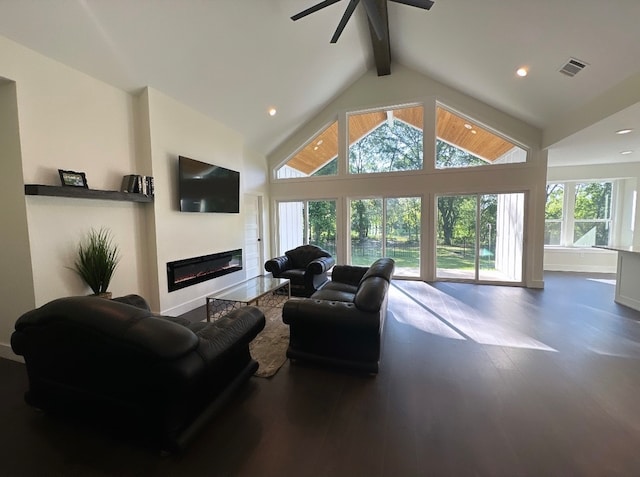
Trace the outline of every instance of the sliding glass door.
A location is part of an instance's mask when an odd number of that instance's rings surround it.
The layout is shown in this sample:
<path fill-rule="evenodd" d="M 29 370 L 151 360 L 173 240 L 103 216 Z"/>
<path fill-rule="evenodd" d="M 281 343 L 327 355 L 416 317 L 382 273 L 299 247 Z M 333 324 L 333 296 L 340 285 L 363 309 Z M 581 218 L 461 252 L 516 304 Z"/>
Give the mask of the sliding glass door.
<path fill-rule="evenodd" d="M 350 264 L 367 266 L 380 257 L 385 256 L 393 258 L 396 263 L 395 276 L 414 277 L 420 277 L 420 243 L 421 221 L 421 197 L 405 197 L 401 198 L 376 198 L 352 200 L 350 204 L 350 217 L 351 239 Z"/>
<path fill-rule="evenodd" d="M 315 200 L 313 201 L 307 201 L 307 216 L 308 228 L 307 243 L 315 245 L 328 251 L 335 257 L 336 253 L 336 202 L 332 200 Z"/>
<path fill-rule="evenodd" d="M 450 195 L 437 197 L 436 258 L 436 279 L 454 279 L 497 282 L 522 282 L 524 210 L 524 193 L 519 193 L 503 194 Z"/>
<path fill-rule="evenodd" d="M 350 263 L 353 265 L 364 266 L 368 266 L 378 258 L 383 256 L 382 228 L 383 226 L 383 202 L 381 198 L 367 199 L 352 200 L 350 206 L 351 215 L 350 216 L 351 232 L 350 249 Z"/>
<path fill-rule="evenodd" d="M 316 245 L 328 251 L 334 256 L 336 255 L 336 202 L 332 200 L 306 200 L 300 201 L 278 202 L 278 222 L 279 226 L 278 241 L 279 254 L 282 255 L 287 251 L 304 244 L 311 244 Z"/>

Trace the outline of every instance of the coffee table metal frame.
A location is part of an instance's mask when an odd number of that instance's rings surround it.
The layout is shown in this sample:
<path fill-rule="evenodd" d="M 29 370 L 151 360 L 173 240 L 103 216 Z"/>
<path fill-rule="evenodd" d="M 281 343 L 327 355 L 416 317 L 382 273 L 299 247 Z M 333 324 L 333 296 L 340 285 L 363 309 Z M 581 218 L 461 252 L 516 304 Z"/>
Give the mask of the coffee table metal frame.
<path fill-rule="evenodd" d="M 291 298 L 290 289 L 290 281 L 287 279 L 282 279 L 265 276 L 257 276 L 232 287 L 206 297 L 207 322 L 218 319 L 233 310 L 252 304 L 272 307 L 281 306 L 287 300 Z"/>

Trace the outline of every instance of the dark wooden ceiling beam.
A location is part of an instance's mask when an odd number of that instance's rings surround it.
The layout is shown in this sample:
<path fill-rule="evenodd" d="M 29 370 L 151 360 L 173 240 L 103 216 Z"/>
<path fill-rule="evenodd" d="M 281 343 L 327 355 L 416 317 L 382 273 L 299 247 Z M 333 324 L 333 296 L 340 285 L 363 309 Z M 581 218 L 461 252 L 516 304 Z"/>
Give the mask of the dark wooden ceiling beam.
<path fill-rule="evenodd" d="M 368 19 L 368 22 L 372 45 L 375 63 L 378 76 L 390 75 L 391 71 L 390 67 L 391 61 L 387 4 L 387 0 L 375 0 L 376 8 L 379 12 L 383 27 L 384 34 L 380 40 L 370 19 Z"/>

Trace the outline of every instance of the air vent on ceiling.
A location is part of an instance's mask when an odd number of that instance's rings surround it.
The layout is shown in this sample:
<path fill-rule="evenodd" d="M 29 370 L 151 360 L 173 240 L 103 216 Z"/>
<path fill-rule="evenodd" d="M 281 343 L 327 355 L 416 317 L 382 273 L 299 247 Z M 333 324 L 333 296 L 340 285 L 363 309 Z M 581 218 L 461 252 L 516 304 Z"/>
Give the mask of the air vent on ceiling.
<path fill-rule="evenodd" d="M 585 68 L 588 64 L 580 60 L 574 58 L 570 58 L 564 66 L 560 69 L 560 73 L 561 73 L 570 77 L 574 76 Z"/>

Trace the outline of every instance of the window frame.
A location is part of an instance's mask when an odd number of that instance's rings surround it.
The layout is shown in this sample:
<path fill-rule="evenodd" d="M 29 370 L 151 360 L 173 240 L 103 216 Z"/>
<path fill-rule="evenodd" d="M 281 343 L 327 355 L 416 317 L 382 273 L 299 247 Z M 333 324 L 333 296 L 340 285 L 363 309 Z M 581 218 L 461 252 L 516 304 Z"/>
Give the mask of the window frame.
<path fill-rule="evenodd" d="M 335 205 L 335 220 L 336 236 L 334 240 L 334 245 L 337 251 L 337 245 L 339 221 L 338 216 L 339 199 L 335 198 L 321 198 L 315 199 L 305 198 L 303 199 L 284 199 L 275 201 L 275 213 L 277 233 L 275 242 L 277 253 L 282 256 L 288 250 L 298 245 L 314 244 L 311 238 L 311 225 L 309 217 L 309 202 L 333 202 Z M 281 228 L 283 224 L 281 213 L 282 211 L 281 206 L 286 204 L 297 204 L 301 205 L 302 219 L 301 223 L 302 227 L 302 242 L 295 245 L 291 244 L 282 244 Z M 326 248 L 331 252 L 330 247 Z"/>
<path fill-rule="evenodd" d="M 341 121 L 339 116 L 333 118 L 317 130 L 309 139 L 305 141 L 282 161 L 271 169 L 271 181 L 297 181 L 301 180 L 308 181 L 323 180 L 332 179 L 341 175 L 340 166 L 340 128 Z M 338 139 L 337 144 L 338 147 L 332 159 L 317 169 L 310 175 L 305 175 L 286 177 L 279 177 L 280 170 L 286 166 L 315 141 L 316 141 L 326 132 L 335 125 Z M 312 175 L 334 160 L 337 162 L 337 169 L 335 174 L 321 175 Z"/>
<path fill-rule="evenodd" d="M 426 252 L 423 248 L 424 238 L 423 222 L 425 215 L 424 213 L 426 205 L 423 195 L 401 195 L 392 194 L 390 195 L 354 196 L 347 197 L 346 204 L 346 222 L 347 238 L 346 260 L 349 265 L 354 265 L 353 258 L 353 241 L 351 236 L 353 220 L 351 209 L 353 202 L 371 200 L 379 200 L 381 209 L 380 224 L 380 244 L 382 256 L 387 256 L 389 244 L 388 238 L 389 234 L 388 227 L 388 209 L 390 200 L 401 199 L 417 199 L 419 206 L 419 238 L 417 275 L 409 273 L 405 275 L 401 266 L 397 262 L 394 277 L 399 278 L 413 280 L 420 280 L 422 276 L 422 272 L 425 260 Z M 407 267 L 412 269 L 417 267 Z"/>
<path fill-rule="evenodd" d="M 565 248 L 584 249 L 589 247 L 575 245 L 575 224 L 588 222 L 595 223 L 608 223 L 608 234 L 606 246 L 611 246 L 614 234 L 614 228 L 617 222 L 621 218 L 617 217 L 616 197 L 618 185 L 618 180 L 614 179 L 597 179 L 566 181 L 548 181 L 546 185 L 557 184 L 562 184 L 563 190 L 562 219 L 545 219 L 545 229 L 547 223 L 561 223 L 560 244 L 544 244 L 544 249 Z M 575 219 L 575 212 L 576 192 L 579 185 L 593 183 L 611 183 L 611 200 L 609 206 L 609 219 Z"/>
<path fill-rule="evenodd" d="M 449 101 L 444 101 L 434 97 L 430 97 L 414 101 L 394 103 L 384 103 L 368 108 L 358 108 L 342 110 L 337 115 L 329 118 L 321 127 L 314 130 L 309 138 L 278 163 L 270 167 L 270 182 L 300 182 L 331 181 L 337 178 L 389 176 L 405 176 L 417 173 L 422 174 L 446 174 L 457 173 L 462 170 L 483 169 L 487 166 L 436 168 L 437 121 L 437 108 L 441 108 L 461 118 L 474 124 L 488 132 L 521 149 L 525 155 L 524 162 L 486 163 L 495 171 L 505 168 L 514 169 L 526 167 L 531 163 L 531 148 L 520 141 L 481 120 L 476 120 L 475 116 L 462 112 L 463 108 L 456 107 Z M 405 109 L 406 108 L 423 107 L 423 119 L 422 140 L 423 144 L 422 159 L 422 167 L 419 169 L 362 173 L 358 174 L 349 172 L 349 116 L 381 111 Z M 337 173 L 329 175 L 290 177 L 278 177 L 278 171 L 334 123 L 338 126 L 338 144 L 337 163 Z"/>
<path fill-rule="evenodd" d="M 352 177 L 357 177 L 383 175 L 410 174 L 424 171 L 426 162 L 425 151 L 425 141 L 426 137 L 425 130 L 425 114 L 427 106 L 425 102 L 412 103 L 382 106 L 374 108 L 362 110 L 347 111 L 344 116 L 346 132 L 346 149 L 344 158 L 346 175 Z M 350 140 L 350 119 L 354 116 L 382 113 L 388 114 L 391 111 L 398 111 L 414 109 L 415 108 L 420 108 L 422 117 L 422 129 L 401 118 L 395 119 L 414 129 L 421 132 L 421 162 L 420 167 L 413 169 L 402 169 L 387 171 L 376 171 L 354 172 L 351 171 L 350 153 L 352 146 L 360 141 L 377 129 L 383 126 L 382 122 L 368 133 L 351 143 Z"/>
<path fill-rule="evenodd" d="M 473 169 L 483 169 L 489 166 L 493 168 L 499 169 L 503 167 L 520 167 L 525 166 L 531 162 L 531 149 L 518 141 L 477 119 L 455 108 L 450 106 L 445 102 L 436 100 L 435 104 L 434 113 L 433 148 L 434 146 L 433 169 L 436 173 L 456 172 Z M 491 162 L 467 150 L 460 146 L 438 137 L 438 110 L 439 108 L 463 121 L 470 125 L 474 125 L 490 135 L 510 144 L 515 148 L 521 149 L 525 156 L 525 161 L 509 162 Z M 437 167 L 437 142 L 441 141 L 482 160 L 486 162 L 485 164 L 454 166 L 448 167 Z"/>

